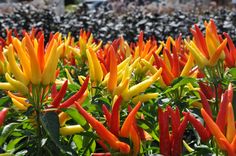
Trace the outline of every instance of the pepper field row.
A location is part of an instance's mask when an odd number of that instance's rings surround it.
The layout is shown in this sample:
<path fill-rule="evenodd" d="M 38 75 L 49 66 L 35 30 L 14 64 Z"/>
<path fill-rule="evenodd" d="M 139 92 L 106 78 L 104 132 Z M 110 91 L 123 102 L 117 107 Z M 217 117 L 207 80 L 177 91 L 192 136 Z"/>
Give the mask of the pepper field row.
<path fill-rule="evenodd" d="M 139 33 L 138 42 L 128 44 L 122 37 L 106 44 L 94 39 L 92 34 L 81 30 L 79 40 L 75 41 L 71 35 L 64 37 L 58 32 L 51 35 L 49 41 L 45 41 L 43 32 L 34 29 L 30 32 L 23 32 L 21 39 L 16 32 L 7 29 L 7 39 L 0 39 L 0 70 L 1 76 L 0 89 L 4 91 L 0 102 L 2 109 L 0 116 L 1 129 L 0 144 L 3 153 L 11 155 L 40 155 L 44 153 L 48 155 L 111 155 L 116 154 L 125 155 L 145 155 L 157 153 L 165 155 L 211 154 L 221 155 L 226 154 L 232 156 L 236 155 L 236 141 L 235 104 L 233 96 L 236 77 L 236 49 L 228 33 L 218 34 L 215 22 L 211 20 L 205 23 L 205 35 L 196 24 L 191 31 L 193 37 L 182 39 L 181 35 L 175 39 L 170 37 L 165 41 L 158 42 L 152 39 L 143 40 L 143 32 Z"/>

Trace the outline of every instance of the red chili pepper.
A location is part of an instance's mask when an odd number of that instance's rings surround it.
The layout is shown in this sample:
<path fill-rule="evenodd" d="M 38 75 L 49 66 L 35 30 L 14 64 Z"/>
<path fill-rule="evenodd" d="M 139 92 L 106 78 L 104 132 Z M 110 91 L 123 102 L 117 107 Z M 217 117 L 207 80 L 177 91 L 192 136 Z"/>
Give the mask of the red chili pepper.
<path fill-rule="evenodd" d="M 204 141 L 207 141 L 211 136 L 211 135 L 207 129 L 202 125 L 200 121 L 198 121 L 195 117 L 190 114 L 189 113 L 188 119 L 189 121 L 196 130 L 201 138 L 203 142 Z M 188 114 L 185 112 L 183 112 L 184 116 L 185 116 Z"/>
<path fill-rule="evenodd" d="M 197 37 L 197 39 L 198 39 L 200 43 L 199 46 L 200 46 L 202 50 L 201 51 L 208 60 L 209 58 L 209 54 L 207 48 L 206 42 L 204 37 L 201 31 L 197 25 L 195 23 L 194 27 L 195 25 L 196 35 L 193 37 Z"/>
<path fill-rule="evenodd" d="M 181 155 L 182 151 L 182 140 L 184 133 L 185 130 L 187 126 L 188 122 L 188 113 L 184 118 L 181 124 L 179 125 L 177 133 L 175 134 L 173 138 L 172 147 L 171 151 L 172 155 Z M 172 119 L 173 121 L 173 118 Z"/>
<path fill-rule="evenodd" d="M 108 152 L 108 149 L 106 144 L 101 140 L 96 140 L 98 144 L 102 147 L 105 152 Z"/>
<path fill-rule="evenodd" d="M 68 84 L 68 80 L 66 80 L 62 86 L 60 90 L 55 97 L 51 104 L 53 106 L 56 108 L 60 105 L 61 100 L 62 100 L 66 93 L 66 91 Z"/>
<path fill-rule="evenodd" d="M 223 134 L 225 133 L 225 128 L 227 120 L 226 117 L 227 113 L 228 97 L 228 90 L 226 90 L 224 94 L 222 95 L 219 111 L 216 119 L 216 123 Z"/>
<path fill-rule="evenodd" d="M 106 141 L 113 149 L 118 150 L 119 150 L 124 153 L 129 153 L 130 149 L 129 145 L 125 143 L 119 141 L 118 138 L 105 128 L 103 124 L 98 121 L 92 116 L 83 109 L 78 102 L 75 101 L 75 105 L 80 114 L 82 115 L 93 128 L 102 140 Z"/>
<path fill-rule="evenodd" d="M 44 35 L 42 34 L 39 39 L 38 44 L 38 52 L 37 56 L 39 61 L 41 72 L 43 72 L 45 63 L 44 56 Z"/>
<path fill-rule="evenodd" d="M 214 98 L 212 97 L 214 96 L 211 88 L 211 87 L 206 84 L 202 82 L 199 82 L 199 87 L 200 85 L 201 90 L 207 98 L 208 99 Z"/>
<path fill-rule="evenodd" d="M 0 112 L 0 128 L 2 126 L 8 111 L 8 108 L 3 108 Z"/>
<path fill-rule="evenodd" d="M 82 96 L 87 88 L 89 80 L 89 76 L 87 76 L 84 82 L 79 91 L 64 102 L 58 107 L 61 108 L 66 108 L 70 106 L 77 100 L 82 97 Z"/>
<path fill-rule="evenodd" d="M 172 134 L 174 136 L 176 136 L 178 132 L 178 129 L 180 125 L 180 115 L 179 110 L 177 107 L 175 111 L 169 106 L 167 108 L 168 113 L 171 117 Z"/>
<path fill-rule="evenodd" d="M 56 84 L 54 83 L 51 88 L 51 97 L 54 99 L 56 97 L 57 93 Z"/>
<path fill-rule="evenodd" d="M 175 77 L 178 77 L 180 74 L 180 65 L 178 55 L 176 51 L 177 50 L 173 50 L 173 65 L 171 71 Z M 172 48 L 175 49 L 175 47 Z"/>
<path fill-rule="evenodd" d="M 111 122 L 111 114 L 105 105 L 103 103 L 102 108 L 103 114 L 105 115 L 106 121 L 109 128 L 110 128 Z"/>
<path fill-rule="evenodd" d="M 122 96 L 119 96 L 115 103 L 114 104 L 112 110 L 111 117 L 110 126 L 110 130 L 113 134 L 117 136 L 119 135 L 120 123 L 120 107 L 122 100 Z"/>
<path fill-rule="evenodd" d="M 160 149 L 160 153 L 164 155 L 169 156 L 171 155 L 171 150 L 170 152 L 171 147 L 169 131 L 169 126 L 168 122 L 169 124 L 168 117 L 168 112 L 166 111 L 163 112 L 163 111 L 159 106 L 158 111 L 158 115 L 159 127 Z"/>
<path fill-rule="evenodd" d="M 109 67 L 110 75 L 108 81 L 108 90 L 112 92 L 117 86 L 117 78 L 118 80 L 117 76 L 118 78 L 117 73 L 117 62 L 114 48 L 112 47 L 114 46 L 110 46 L 109 51 L 109 55 L 110 53 L 109 57 L 110 61 L 109 61 L 110 63 Z"/>
<path fill-rule="evenodd" d="M 134 123 L 135 117 L 136 114 L 141 106 L 141 102 L 137 102 L 139 103 L 137 104 L 136 105 L 129 114 L 125 120 L 121 128 L 120 135 L 123 137 L 128 137 L 130 132 L 131 125 Z"/>
<path fill-rule="evenodd" d="M 204 108 L 211 118 L 213 118 L 211 108 L 209 104 L 205 95 L 204 94 L 201 90 L 198 90 L 199 95 L 200 95 L 203 108 Z"/>

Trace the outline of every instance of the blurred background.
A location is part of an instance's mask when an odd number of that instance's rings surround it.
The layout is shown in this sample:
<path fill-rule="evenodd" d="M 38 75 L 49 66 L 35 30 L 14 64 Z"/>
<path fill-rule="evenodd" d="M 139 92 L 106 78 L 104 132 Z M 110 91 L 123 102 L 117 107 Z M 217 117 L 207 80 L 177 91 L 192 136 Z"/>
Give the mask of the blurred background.
<path fill-rule="evenodd" d="M 80 30 L 83 29 L 94 34 L 95 38 L 98 40 L 110 41 L 122 36 L 129 41 L 135 42 L 140 31 L 144 31 L 145 37 L 148 38 L 152 37 L 158 40 L 164 40 L 169 36 L 177 37 L 180 33 L 185 37 L 190 35 L 189 29 L 196 23 L 203 29 L 205 20 L 214 19 L 218 27 L 219 31 L 229 33 L 235 42 L 236 40 L 236 14 L 235 10 L 236 0 L 0 0 L 0 36 L 4 38 L 6 35 L 6 29 L 11 29 L 18 33 L 19 36 L 23 29 L 28 31 L 35 27 L 39 30 L 43 30 L 46 35 L 59 31 L 65 34 L 71 33 L 75 38 L 78 38 Z"/>

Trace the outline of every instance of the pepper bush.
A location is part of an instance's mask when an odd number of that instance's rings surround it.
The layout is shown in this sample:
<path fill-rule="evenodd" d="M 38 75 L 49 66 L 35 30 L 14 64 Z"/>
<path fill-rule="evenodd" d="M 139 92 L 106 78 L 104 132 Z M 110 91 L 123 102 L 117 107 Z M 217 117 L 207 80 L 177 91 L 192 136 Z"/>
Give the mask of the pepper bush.
<path fill-rule="evenodd" d="M 205 34 L 196 25 L 190 30 L 193 36 L 183 39 L 181 35 L 175 39 L 168 37 L 166 41 L 157 41 L 153 39 L 143 40 L 144 32 L 140 32 L 137 43 L 129 43 L 122 37 L 107 43 L 94 39 L 92 33 L 81 30 L 78 42 L 69 34 L 65 36 L 58 32 L 50 35 L 50 39 L 45 41 L 43 31 L 32 29 L 30 33 L 25 31 L 20 35 L 7 29 L 7 37 L 0 40 L 0 87 L 1 91 L 0 108 L 0 146 L 2 155 L 122 155 L 148 155 L 152 154 L 173 155 L 227 155 L 232 156 L 236 155 L 236 124 L 235 120 L 236 110 L 234 94 L 236 79 L 236 48 L 228 33 L 218 34 L 215 22 L 211 20 L 205 23 Z"/>

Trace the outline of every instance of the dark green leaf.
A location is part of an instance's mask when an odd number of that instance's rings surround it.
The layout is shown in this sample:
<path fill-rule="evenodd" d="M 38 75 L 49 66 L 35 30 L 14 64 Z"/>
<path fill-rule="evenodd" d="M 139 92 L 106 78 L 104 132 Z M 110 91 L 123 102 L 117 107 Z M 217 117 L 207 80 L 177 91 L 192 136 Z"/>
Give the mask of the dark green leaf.
<path fill-rule="evenodd" d="M 60 137 L 59 130 L 60 127 L 59 122 L 58 115 L 54 112 L 50 111 L 52 112 L 47 112 L 40 117 L 41 122 L 44 129 L 49 137 L 57 147 L 61 149 L 63 151 L 62 147 L 59 141 L 59 135 Z"/>

